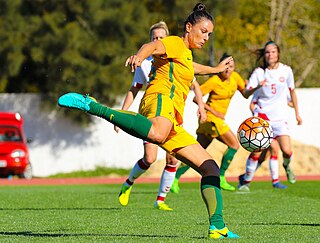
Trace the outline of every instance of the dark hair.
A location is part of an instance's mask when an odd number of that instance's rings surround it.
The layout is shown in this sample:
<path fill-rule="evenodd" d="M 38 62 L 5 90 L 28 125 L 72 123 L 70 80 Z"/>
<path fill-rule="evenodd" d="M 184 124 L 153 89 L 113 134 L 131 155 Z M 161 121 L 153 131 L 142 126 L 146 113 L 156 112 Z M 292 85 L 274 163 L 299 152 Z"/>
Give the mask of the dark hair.
<path fill-rule="evenodd" d="M 266 69 L 268 65 L 268 64 L 265 59 L 264 57 L 265 53 L 266 47 L 271 44 L 276 46 L 279 54 L 280 54 L 280 50 L 279 46 L 273 41 L 271 40 L 267 42 L 266 42 L 264 46 L 264 48 L 256 50 L 255 52 L 257 56 L 257 61 L 256 61 L 258 65 L 259 66 L 264 69 Z M 279 55 L 278 58 L 279 60 Z"/>
<path fill-rule="evenodd" d="M 227 53 L 223 53 L 223 54 L 220 59 L 219 62 L 221 62 L 227 58 L 232 56 Z"/>
<path fill-rule="evenodd" d="M 197 3 L 193 9 L 193 11 L 188 17 L 185 21 L 184 24 L 184 30 L 185 32 L 187 23 L 191 23 L 193 25 L 197 23 L 203 18 L 205 18 L 213 22 L 214 24 L 214 19 L 212 15 L 206 11 L 206 8 L 204 4 L 202 3 Z"/>

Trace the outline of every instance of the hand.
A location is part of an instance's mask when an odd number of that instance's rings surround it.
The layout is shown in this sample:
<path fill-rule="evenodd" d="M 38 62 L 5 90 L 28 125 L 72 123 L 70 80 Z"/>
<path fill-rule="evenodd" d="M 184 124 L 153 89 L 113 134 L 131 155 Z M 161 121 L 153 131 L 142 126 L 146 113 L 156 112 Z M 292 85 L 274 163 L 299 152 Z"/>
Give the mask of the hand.
<path fill-rule="evenodd" d="M 114 131 L 118 133 L 119 133 L 120 129 L 119 127 L 115 126 L 114 127 Z"/>
<path fill-rule="evenodd" d="M 265 86 L 269 83 L 268 82 L 265 78 L 265 80 L 263 80 L 259 83 L 259 87 Z"/>
<path fill-rule="evenodd" d="M 135 71 L 137 67 L 141 66 L 142 60 L 139 56 L 135 55 L 131 55 L 133 56 L 128 57 L 125 63 L 126 68 L 129 65 L 131 68 L 131 72 L 134 72 Z"/>
<path fill-rule="evenodd" d="M 197 114 L 201 124 L 205 122 L 207 119 L 207 117 L 206 112 L 204 108 L 200 109 L 202 108 L 198 108 Z"/>
<path fill-rule="evenodd" d="M 302 117 L 301 119 L 300 115 L 296 115 L 297 125 L 302 125 Z"/>
<path fill-rule="evenodd" d="M 234 61 L 232 56 L 230 57 L 229 57 L 220 62 L 217 67 L 219 70 L 219 72 L 222 72 L 226 70 L 233 61 Z"/>

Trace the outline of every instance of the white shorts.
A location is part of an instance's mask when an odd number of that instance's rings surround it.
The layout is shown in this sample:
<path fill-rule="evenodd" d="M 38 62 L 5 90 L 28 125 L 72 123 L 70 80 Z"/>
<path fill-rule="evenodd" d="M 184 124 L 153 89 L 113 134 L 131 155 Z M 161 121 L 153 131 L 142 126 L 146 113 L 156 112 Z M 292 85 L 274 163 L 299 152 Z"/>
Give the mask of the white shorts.
<path fill-rule="evenodd" d="M 278 136 L 283 136 L 285 135 L 290 136 L 289 124 L 288 123 L 286 120 L 281 120 L 279 121 L 268 121 L 271 126 L 273 130 L 273 138 L 280 137 Z"/>

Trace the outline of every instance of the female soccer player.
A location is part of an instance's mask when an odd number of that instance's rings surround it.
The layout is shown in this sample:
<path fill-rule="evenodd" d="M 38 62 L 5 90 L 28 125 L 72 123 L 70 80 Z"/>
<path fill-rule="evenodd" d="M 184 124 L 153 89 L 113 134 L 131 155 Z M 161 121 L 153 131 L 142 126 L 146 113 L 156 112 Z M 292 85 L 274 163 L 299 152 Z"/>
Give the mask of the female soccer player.
<path fill-rule="evenodd" d="M 216 138 L 223 143 L 228 146 L 228 147 L 223 156 L 220 168 L 220 187 L 225 190 L 234 191 L 235 187 L 226 182 L 225 173 L 239 148 L 239 144 L 235 135 L 226 123 L 224 119 L 232 97 L 237 90 L 243 95 L 243 92 L 245 88 L 245 82 L 239 74 L 233 70 L 235 69 L 234 61 L 232 61 L 227 69 L 217 75 L 210 78 L 200 87 L 203 95 L 209 94 L 205 107 L 207 114 L 207 122 L 200 124 L 196 132 L 197 134 L 197 140 L 205 150 L 210 144 Z M 171 189 L 171 192 L 178 193 L 179 189 L 178 181 L 181 175 L 185 173 L 190 167 L 186 166 L 181 166 L 176 173 L 176 177 Z M 225 53 L 221 58 L 220 62 L 231 56 Z"/>
<path fill-rule="evenodd" d="M 287 93 L 289 89 L 290 96 L 295 113 L 298 125 L 302 125 L 302 120 L 299 113 L 297 98 L 294 88 L 294 77 L 291 67 L 284 64 L 279 61 L 280 54 L 280 50 L 277 44 L 272 41 L 268 41 L 265 45 L 263 49 L 258 50 L 258 57 L 257 62 L 263 58 L 263 62 L 259 67 L 254 70 L 249 79 L 245 92 L 245 96 L 248 97 L 255 92 L 256 105 L 253 114 L 268 121 L 272 128 L 275 141 L 271 143 L 271 150 L 277 150 L 277 145 L 276 140 L 279 144 L 283 155 L 283 163 L 289 182 L 294 183 L 295 181 L 295 177 L 289 165 L 292 158 L 292 150 L 288 122 L 288 100 Z M 249 191 L 249 185 L 252 180 L 258 163 L 259 153 L 251 153 L 246 163 L 246 172 L 242 182 L 240 179 L 238 189 L 244 191 Z M 273 180 L 273 188 L 283 188 L 283 185 L 277 180 Z M 276 159 L 271 163 L 278 163 Z"/>
<path fill-rule="evenodd" d="M 144 157 L 137 161 L 130 173 L 129 176 L 123 184 L 118 199 L 120 204 L 124 206 L 128 204 L 131 191 L 134 181 L 147 171 L 149 168 L 157 159 L 158 145 L 143 140 L 144 150 Z M 168 153 L 166 153 L 166 166 L 163 171 L 161 178 L 158 194 L 154 207 L 161 210 L 169 211 L 174 210 L 165 203 L 165 198 L 171 187 L 174 180 L 177 166 L 180 163 L 177 159 Z M 142 62 L 141 66 L 136 69 L 131 87 L 127 94 L 122 107 L 122 110 L 128 110 L 133 102 L 137 94 L 144 84 L 148 85 L 149 81 L 149 76 L 153 59 L 152 56 L 150 56 Z M 162 21 L 150 26 L 150 40 L 153 41 L 159 40 L 165 38 L 169 33 L 166 23 Z M 205 120 L 206 118 L 200 87 L 196 80 L 192 84 L 196 97 L 199 102 L 199 108 L 198 113 L 200 117 L 200 120 Z M 115 126 L 115 131 L 118 132 L 119 128 Z"/>
<path fill-rule="evenodd" d="M 149 55 L 153 55 L 154 60 L 151 79 L 140 105 L 139 114 L 126 111 L 117 111 L 93 101 L 90 97 L 74 93 L 69 93 L 60 97 L 58 102 L 60 106 L 80 109 L 107 120 L 133 136 L 155 143 L 177 158 L 191 167 L 201 174 L 201 194 L 207 208 L 210 223 L 208 235 L 211 238 L 238 238 L 239 236 L 229 231 L 224 222 L 222 214 L 222 195 L 220 189 L 219 167 L 205 149 L 197 142 L 195 138 L 182 127 L 185 101 L 195 74 L 209 74 L 222 72 L 232 63 L 232 56 L 226 59 L 216 67 L 206 66 L 193 62 L 191 49 L 201 49 L 213 31 L 214 24 L 213 18 L 206 10 L 204 4 L 198 2 L 184 24 L 184 33 L 182 37 L 170 36 L 160 40 L 144 44 L 136 54 L 129 57 L 126 61 L 126 66 L 130 66 L 133 73 Z"/>
<path fill-rule="evenodd" d="M 124 206 L 128 204 L 131 191 L 134 181 L 147 171 L 151 165 L 157 160 L 158 145 L 145 141 L 143 141 L 144 151 L 144 156 L 136 162 L 127 179 L 123 184 L 118 199 L 120 204 Z M 175 174 L 178 161 L 174 157 L 167 153 L 166 156 L 166 165 L 161 178 L 157 199 L 154 207 L 161 210 L 173 210 L 164 202 L 169 188 L 171 187 Z M 150 72 L 153 59 L 151 55 L 142 62 L 142 64 L 135 71 L 133 82 L 131 87 L 126 96 L 121 110 L 128 110 L 133 102 L 137 94 L 144 84 L 148 85 Z M 161 21 L 149 27 L 150 40 L 154 41 L 162 39 L 169 35 L 169 31 L 165 22 Z M 119 133 L 119 128 L 115 125 L 115 131 Z"/>

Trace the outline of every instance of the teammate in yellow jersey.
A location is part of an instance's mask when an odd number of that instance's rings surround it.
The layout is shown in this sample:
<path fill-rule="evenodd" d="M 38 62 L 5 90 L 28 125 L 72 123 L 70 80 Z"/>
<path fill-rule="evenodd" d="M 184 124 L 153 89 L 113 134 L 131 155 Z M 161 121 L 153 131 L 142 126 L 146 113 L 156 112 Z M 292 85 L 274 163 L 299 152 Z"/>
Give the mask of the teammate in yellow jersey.
<path fill-rule="evenodd" d="M 228 146 L 228 147 L 223 156 L 220 168 L 220 187 L 225 190 L 234 191 L 235 187 L 226 182 L 225 173 L 233 159 L 234 156 L 239 148 L 239 144 L 235 135 L 227 124 L 224 119 L 228 109 L 231 99 L 237 90 L 243 95 L 243 93 L 245 86 L 245 82 L 239 74 L 233 70 L 235 69 L 234 61 L 232 61 L 227 69 L 217 75 L 210 78 L 200 87 L 203 95 L 209 94 L 205 107 L 207 114 L 207 122 L 200 124 L 196 132 L 197 134 L 197 140 L 205 150 L 215 138 Z M 178 193 L 179 189 L 178 181 L 181 175 L 185 173 L 190 167 L 188 166 L 181 166 L 177 171 L 175 180 L 171 188 L 171 192 Z M 231 56 L 225 53 L 221 58 L 220 62 Z"/>
<path fill-rule="evenodd" d="M 154 56 L 154 63 L 152 68 L 153 76 L 147 88 L 139 109 L 140 114 L 117 111 L 93 101 L 90 97 L 74 93 L 69 93 L 60 97 L 58 102 L 60 106 L 82 110 L 106 120 L 132 135 L 159 145 L 176 158 L 194 168 L 201 176 L 201 194 L 208 212 L 209 224 L 208 237 L 213 238 L 239 238 L 239 236 L 229 230 L 224 223 L 222 210 L 223 206 L 220 188 L 219 167 L 208 152 L 197 142 L 195 138 L 182 127 L 185 101 L 195 74 L 210 74 L 222 72 L 232 63 L 233 57 L 227 58 L 216 67 L 206 66 L 193 62 L 191 49 L 201 49 L 213 31 L 214 23 L 212 15 L 207 12 L 204 4 L 198 2 L 184 24 L 184 32 L 182 37 L 170 36 L 160 40 L 144 44 L 135 55 L 128 57 L 126 61 L 126 66 L 130 66 L 133 73 L 150 54 Z M 109 118 L 110 114 L 115 114 L 111 122 Z"/>

